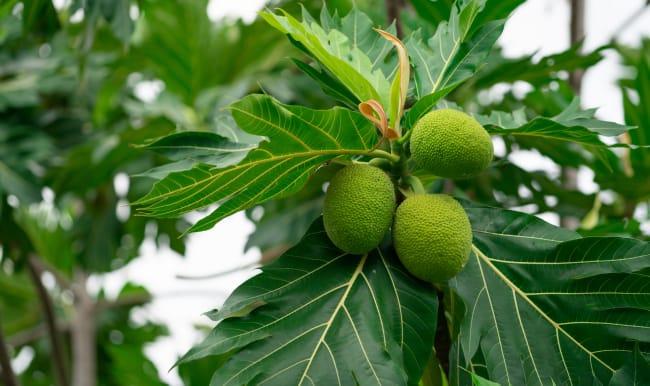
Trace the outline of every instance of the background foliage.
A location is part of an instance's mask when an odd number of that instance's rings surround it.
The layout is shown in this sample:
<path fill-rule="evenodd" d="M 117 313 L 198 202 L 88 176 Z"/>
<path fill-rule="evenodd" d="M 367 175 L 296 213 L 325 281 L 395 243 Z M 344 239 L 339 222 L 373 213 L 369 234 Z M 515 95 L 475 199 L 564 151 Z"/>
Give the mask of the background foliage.
<path fill-rule="evenodd" d="M 184 232 L 207 229 L 224 216 L 245 209 L 256 226 L 247 247 L 259 247 L 267 264 L 262 274 L 237 291 L 219 311 L 207 314 L 216 321 L 231 316 L 190 352 L 178 371 L 186 385 L 203 385 L 232 377 L 236 384 L 264 379 L 305 353 L 319 359 L 326 345 L 336 354 L 335 368 L 366 366 L 374 371 L 356 375 L 360 383 L 416 384 L 424 370 L 423 380 L 437 385 L 444 368 L 452 384 L 488 384 L 486 379 L 504 384 L 580 384 L 594 377 L 615 384 L 640 384 L 648 374 L 648 247 L 639 220 L 647 219 L 650 161 L 647 149 L 650 127 L 650 42 L 627 48 L 615 42 L 586 53 L 579 44 L 547 57 L 507 58 L 495 42 L 507 16 L 524 1 L 487 1 L 480 12 L 479 2 L 412 1 L 403 10 L 399 27 L 415 66 L 405 128 L 438 102 L 472 111 L 506 149 L 486 172 L 473 179 L 450 183 L 421 176 L 430 191 L 461 195 L 474 227 L 474 251 L 466 270 L 438 293 L 407 278 L 387 245 L 357 261 L 337 255 L 319 227 L 323 185 L 340 166 L 331 164 L 306 177 L 329 157 L 312 151 L 336 144 L 339 154 L 363 154 L 373 146 L 377 133 L 360 114 L 346 109 L 371 96 L 388 103 L 397 63 L 390 44 L 369 29 L 378 25 L 396 33 L 398 25 L 388 26 L 385 3 L 356 1 L 357 11 L 346 1 L 328 1 L 326 13 L 319 2 L 280 2 L 287 15 L 271 12 L 249 24 L 236 20 L 209 20 L 206 1 L 70 2 L 62 8 L 49 1 L 6 1 L 0 5 L 0 324 L 11 356 L 30 351 L 32 359 L 18 377 L 22 385 L 165 384 L 142 348 L 167 333 L 164 325 L 148 321 L 135 323 L 131 311 L 150 300 L 149 292 L 135 283 L 126 283 L 116 299 L 88 293 L 88 277 L 116 270 L 137 258 L 145 239 L 184 254 Z M 618 55 L 626 71 L 620 80 L 626 121 L 619 124 L 599 121 L 591 110 L 581 110 L 566 74 L 596 66 L 605 53 Z M 590 168 L 602 194 L 589 194 L 567 187 L 549 170 L 527 170 L 511 160 L 519 150 L 533 150 L 559 167 Z M 265 152 L 274 154 L 269 165 L 287 166 L 281 157 L 295 152 L 309 141 L 282 186 L 257 178 L 259 196 L 238 195 L 249 173 L 265 174 Z M 305 330 L 299 349 L 280 350 L 270 366 L 220 366 L 228 360 L 239 365 L 274 347 L 292 342 L 299 326 Z M 233 184 L 197 201 L 184 191 L 174 193 L 174 183 L 184 179 L 219 185 L 226 180 Z M 355 329 L 365 331 L 358 344 L 385 348 L 382 355 L 354 364 L 362 357 L 347 344 L 352 337 L 340 335 Z M 557 229 L 529 215 L 550 212 L 583 220 L 576 231 Z M 273 294 L 285 268 L 300 268 L 311 276 L 295 280 L 293 293 Z M 436 342 L 437 358 L 427 358 L 431 346 L 403 326 L 433 334 L 435 323 L 453 342 Z M 227 202 L 204 220 L 190 225 L 180 214 L 226 198 Z M 279 122 L 300 139 L 289 143 L 259 122 Z M 228 343 L 229 333 L 275 322 L 278 326 L 250 332 L 235 345 Z M 317 366 L 284 370 L 315 377 L 331 369 L 316 360 Z M 489 89 L 527 83 L 526 93 L 510 86 L 501 98 L 484 98 Z M 142 203 L 154 217 L 134 217 L 126 204 Z M 343 121 L 355 123 L 361 139 L 337 130 Z M 282 317 L 297 304 L 304 304 L 299 321 Z M 318 127 L 321 137 L 302 133 L 304 121 Z M 115 185 L 117 175 L 131 175 L 127 190 Z M 630 148 L 605 146 L 620 134 Z M 322 333 L 324 346 L 315 345 L 307 332 Z M 99 366 L 82 366 L 79 361 L 85 352 Z M 523 208 L 528 214 L 498 209 Z M 254 284 L 259 293 L 245 292 Z"/>

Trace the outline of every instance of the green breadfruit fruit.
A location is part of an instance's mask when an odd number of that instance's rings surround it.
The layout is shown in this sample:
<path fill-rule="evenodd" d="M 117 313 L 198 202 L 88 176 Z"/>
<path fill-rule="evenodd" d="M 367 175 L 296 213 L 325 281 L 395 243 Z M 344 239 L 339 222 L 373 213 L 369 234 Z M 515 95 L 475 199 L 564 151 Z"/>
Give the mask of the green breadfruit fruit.
<path fill-rule="evenodd" d="M 490 136 L 480 123 L 466 113 L 451 109 L 439 109 L 431 112 L 422 117 L 413 128 L 410 141 L 410 147 L 412 158 L 418 166 L 438 176 L 457 179 L 472 177 L 484 170 L 493 158 L 493 146 Z"/>
<path fill-rule="evenodd" d="M 472 242 L 472 235 L 471 226 L 467 215 L 462 206 L 450 196 L 442 194 L 421 194 L 410 196 L 399 205 L 396 211 L 393 227 L 393 244 L 400 261 L 412 275 L 422 280 L 430 282 L 439 282 L 447 280 L 457 275 L 462 269 L 466 263 L 470 254 Z"/>
<path fill-rule="evenodd" d="M 393 183 L 386 173 L 376 167 L 363 164 L 356 164 L 344 167 L 332 179 L 325 195 L 323 214 L 324 227 L 331 241 L 339 248 L 346 252 L 353 254 L 362 254 L 368 252 L 379 244 L 391 225 L 395 203 L 395 191 Z"/>

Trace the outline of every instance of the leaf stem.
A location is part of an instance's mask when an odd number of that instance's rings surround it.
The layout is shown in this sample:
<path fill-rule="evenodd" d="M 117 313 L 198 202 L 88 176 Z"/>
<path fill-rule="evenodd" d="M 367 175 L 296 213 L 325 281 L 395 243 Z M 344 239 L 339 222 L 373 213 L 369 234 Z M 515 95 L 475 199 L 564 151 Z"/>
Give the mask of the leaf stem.
<path fill-rule="evenodd" d="M 400 156 L 396 154 L 390 153 L 386 151 L 376 149 L 378 150 L 374 150 L 368 154 L 376 157 L 383 158 L 387 159 L 393 162 L 399 162 L 400 160 Z"/>

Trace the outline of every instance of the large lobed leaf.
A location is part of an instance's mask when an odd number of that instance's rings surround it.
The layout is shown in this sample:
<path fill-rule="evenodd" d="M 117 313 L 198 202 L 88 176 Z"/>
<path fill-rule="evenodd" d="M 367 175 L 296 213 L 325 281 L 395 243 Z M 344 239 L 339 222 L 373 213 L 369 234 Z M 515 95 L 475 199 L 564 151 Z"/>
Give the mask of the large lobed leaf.
<path fill-rule="evenodd" d="M 211 355 L 230 358 L 216 370 L 210 385 L 268 384 L 273 385 L 310 385 L 314 384 L 341 385 L 416 385 L 431 353 L 437 313 L 437 296 L 432 286 L 414 279 L 404 271 L 390 247 L 376 249 L 365 255 L 348 255 L 331 244 L 319 219 L 311 227 L 301 242 L 274 262 L 262 268 L 262 273 L 250 279 L 233 292 L 222 308 L 211 317 L 221 321 L 206 339 L 187 353 L 181 361 L 188 361 Z"/>
<path fill-rule="evenodd" d="M 449 284 L 465 303 L 466 309 L 453 352 L 454 367 L 451 376 L 454 384 L 466 384 L 471 371 L 504 385 L 578 385 L 615 384 L 641 385 L 643 377 L 647 377 L 649 366 L 643 355 L 650 351 L 650 292 L 647 287 L 650 270 L 650 245 L 633 239 L 619 238 L 581 238 L 574 232 L 554 227 L 530 215 L 466 204 L 474 232 L 473 249 L 468 266 Z M 636 377 L 635 383 L 618 382 Z"/>
<path fill-rule="evenodd" d="M 390 84 L 382 69 L 386 56 L 390 51 L 392 45 L 372 29 L 372 21 L 364 14 L 355 8 L 342 19 L 330 15 L 325 7 L 321 14 L 320 26 L 305 10 L 303 14 L 303 20 L 299 21 L 287 13 L 279 15 L 262 11 L 261 16 L 273 27 L 289 35 L 293 42 L 316 60 L 334 77 L 300 66 L 311 76 L 320 81 L 320 83 L 329 85 L 330 91 L 337 91 L 334 95 L 345 96 L 347 90 L 356 98 L 356 103 L 369 100 L 379 100 L 387 110 L 389 104 Z M 387 71 L 394 72 L 395 68 Z"/>
<path fill-rule="evenodd" d="M 360 114 L 343 108 L 335 108 L 328 110 L 314 110 L 297 106 L 284 105 L 269 96 L 261 95 L 249 95 L 231 106 L 232 114 L 238 125 L 250 133 L 269 138 L 237 165 L 219 169 L 207 164 L 200 164 L 188 171 L 171 173 L 157 183 L 149 193 L 135 203 L 143 214 L 156 217 L 173 217 L 224 200 L 219 207 L 192 227 L 189 231 L 197 231 L 209 229 L 220 220 L 234 213 L 273 198 L 277 198 L 299 190 L 316 168 L 324 162 L 341 155 L 368 155 L 379 140 L 373 125 Z"/>
<path fill-rule="evenodd" d="M 407 127 L 412 127 L 419 118 L 430 110 L 447 94 L 464 81 L 470 78 L 484 63 L 494 44 L 502 32 L 505 20 L 497 20 L 484 24 L 475 34 L 470 34 L 471 28 L 485 1 L 474 0 L 466 3 L 459 11 L 454 5 L 448 22 L 439 23 L 435 34 L 425 43 L 419 32 L 415 33 L 405 42 L 414 67 L 415 81 L 415 93 L 419 99 L 406 115 Z"/>

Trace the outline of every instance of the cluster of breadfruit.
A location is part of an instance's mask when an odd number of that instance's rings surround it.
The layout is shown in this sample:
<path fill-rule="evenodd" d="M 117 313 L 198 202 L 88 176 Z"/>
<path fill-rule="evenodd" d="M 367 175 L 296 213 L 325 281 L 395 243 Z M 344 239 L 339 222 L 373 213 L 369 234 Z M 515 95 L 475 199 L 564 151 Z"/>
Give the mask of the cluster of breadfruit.
<path fill-rule="evenodd" d="M 451 196 L 443 194 L 406 194 L 406 198 L 397 206 L 397 190 L 394 181 L 384 170 L 367 163 L 355 163 L 340 170 L 332 179 L 326 193 L 323 211 L 323 219 L 326 233 L 335 246 L 350 254 L 365 254 L 378 246 L 391 228 L 393 245 L 401 262 L 414 277 L 430 282 L 441 282 L 456 276 L 466 263 L 470 254 L 472 239 L 471 225 L 463 207 Z M 467 178 L 477 174 L 487 167 L 493 156 L 493 146 L 489 134 L 474 118 L 462 112 L 451 109 L 439 109 L 426 114 L 413 127 L 410 139 L 410 153 L 415 165 L 437 176 L 449 178 Z"/>

